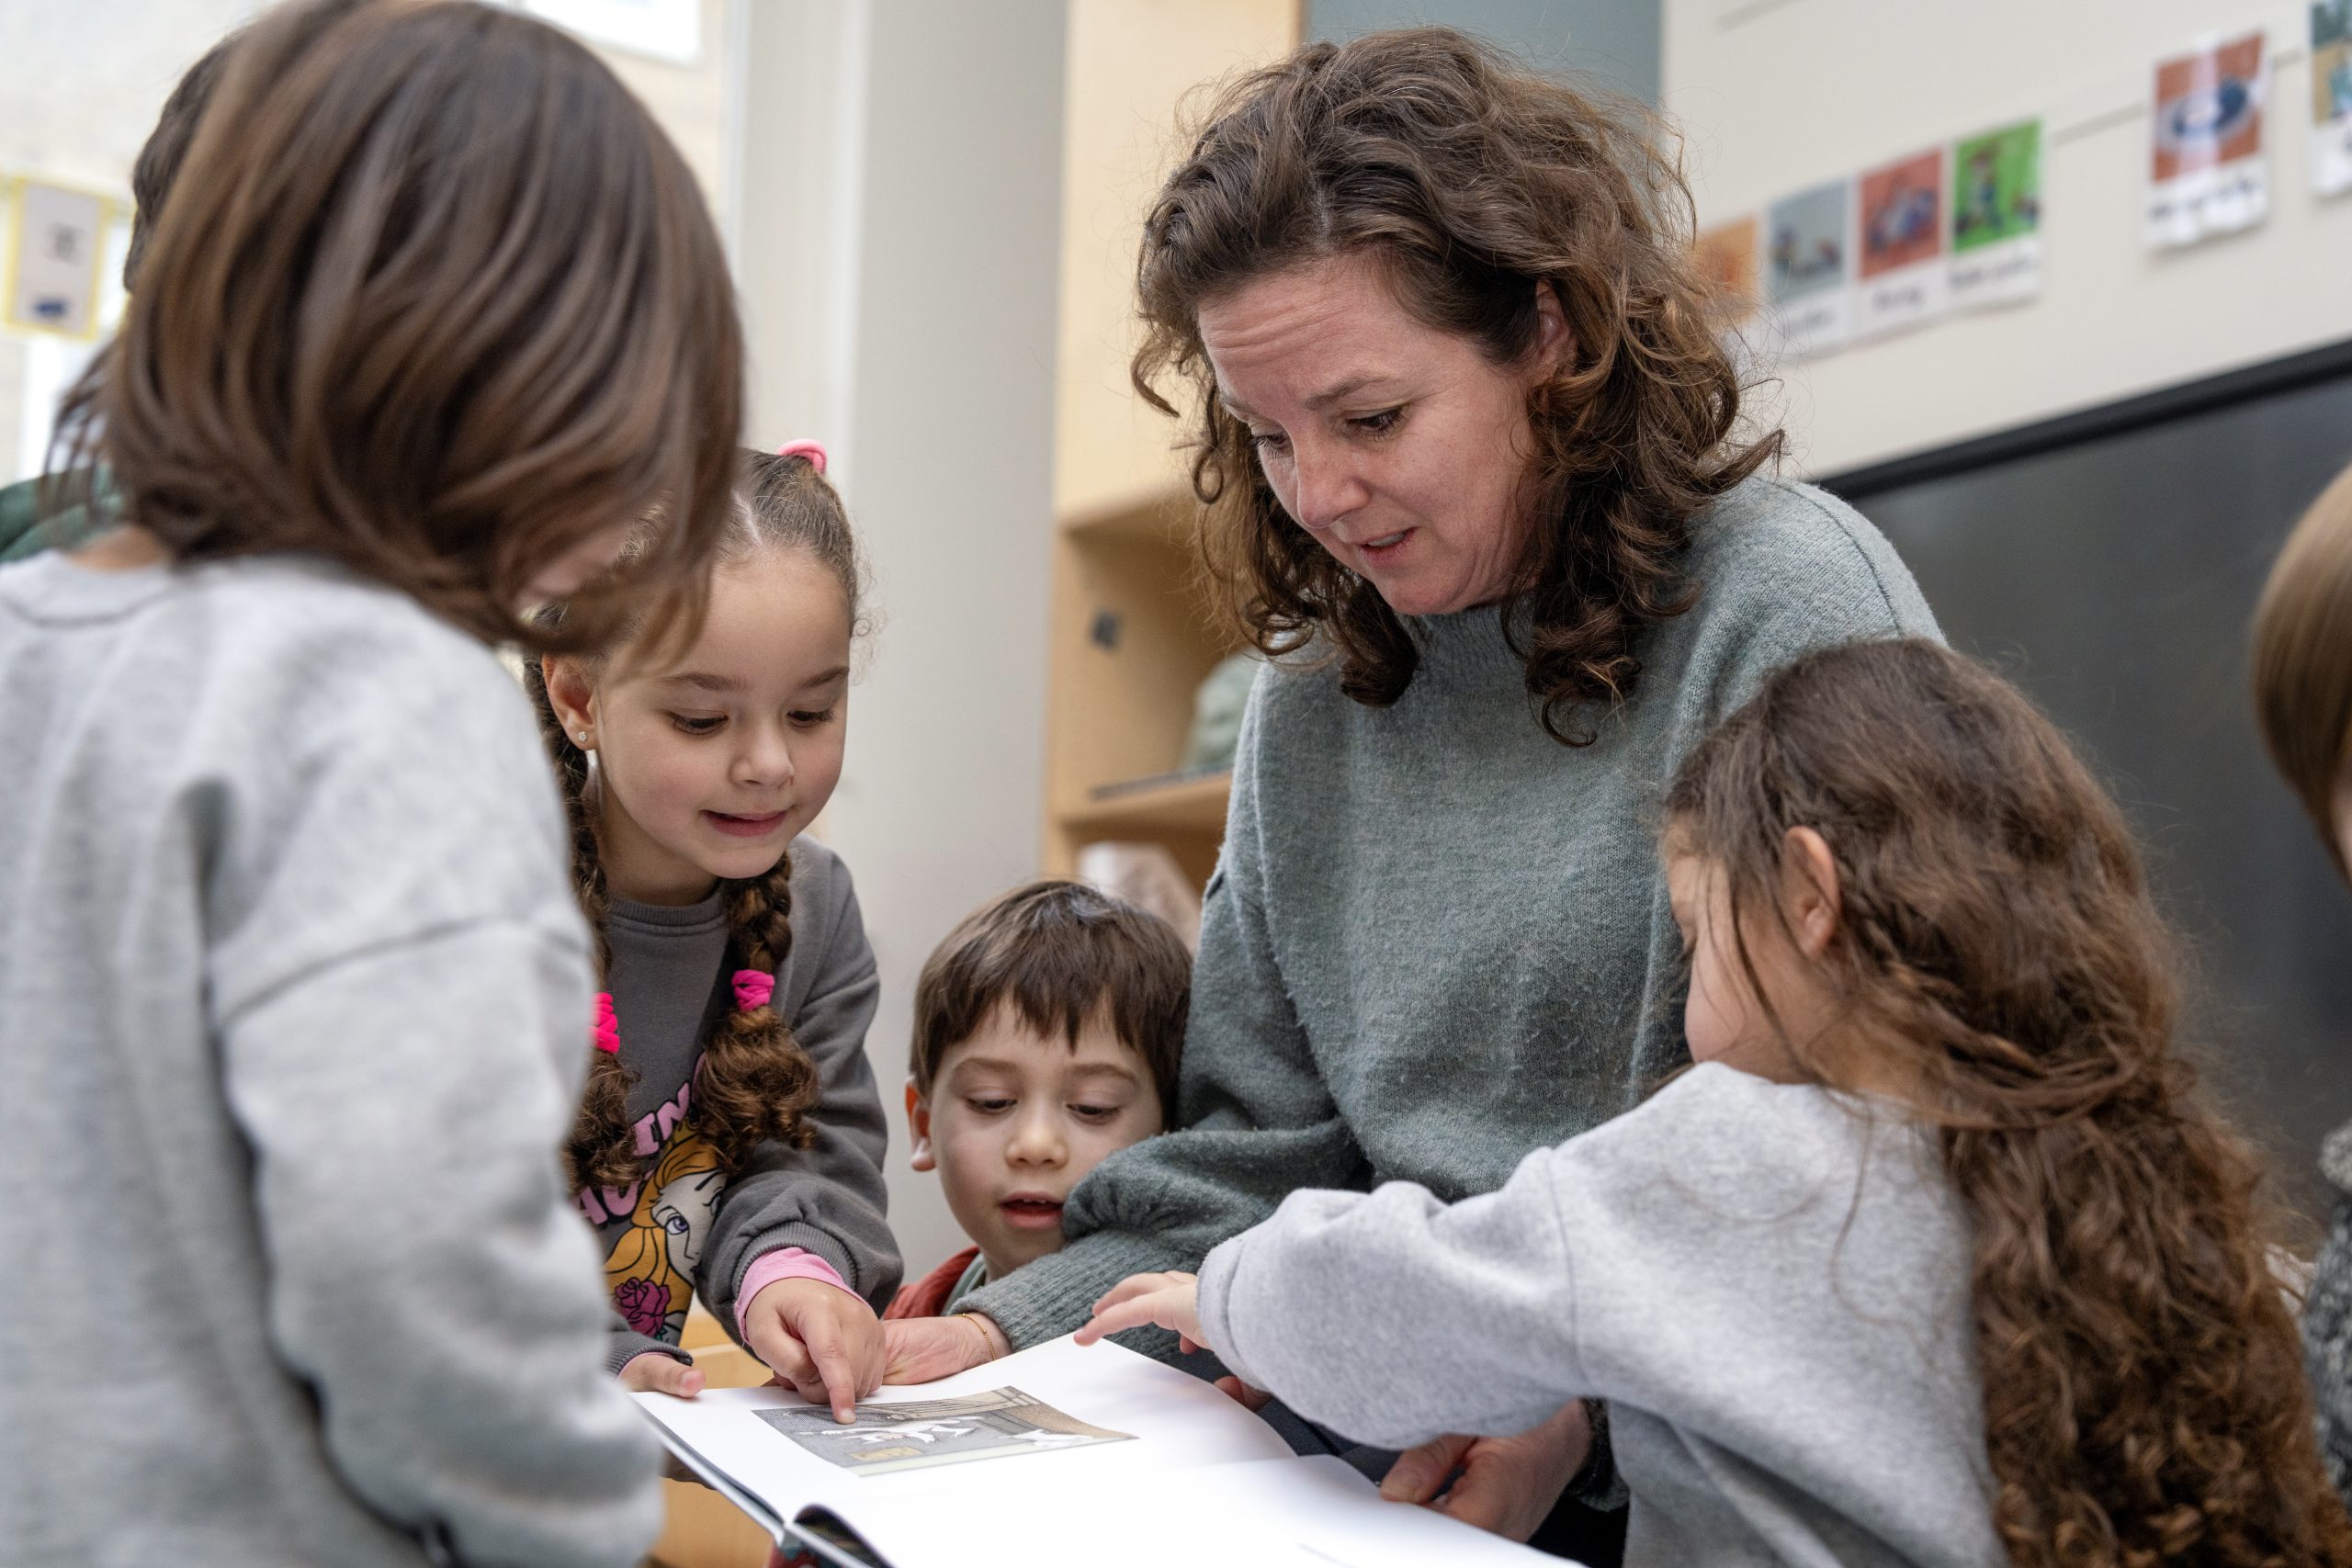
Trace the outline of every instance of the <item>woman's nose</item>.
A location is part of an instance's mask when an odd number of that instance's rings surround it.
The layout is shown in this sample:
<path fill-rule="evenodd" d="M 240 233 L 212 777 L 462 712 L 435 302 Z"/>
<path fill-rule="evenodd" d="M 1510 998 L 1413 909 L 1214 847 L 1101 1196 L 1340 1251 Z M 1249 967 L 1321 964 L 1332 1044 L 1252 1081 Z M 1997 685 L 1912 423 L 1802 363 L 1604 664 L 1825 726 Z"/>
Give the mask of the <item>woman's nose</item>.
<path fill-rule="evenodd" d="M 1365 491 L 1347 454 L 1321 443 L 1298 443 L 1294 449 L 1292 512 L 1296 522 L 1312 532 L 1327 530 L 1364 503 Z"/>

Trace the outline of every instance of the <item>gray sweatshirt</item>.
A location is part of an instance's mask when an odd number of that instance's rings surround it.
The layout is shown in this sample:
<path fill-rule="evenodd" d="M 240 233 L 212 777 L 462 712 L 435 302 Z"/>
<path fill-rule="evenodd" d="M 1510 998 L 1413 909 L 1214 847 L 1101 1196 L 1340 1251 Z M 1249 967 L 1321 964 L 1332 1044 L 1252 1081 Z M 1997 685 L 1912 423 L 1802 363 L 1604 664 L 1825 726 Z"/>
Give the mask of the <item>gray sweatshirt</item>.
<path fill-rule="evenodd" d="M 413 1568 L 434 1558 L 480 1564 L 632 1564 L 660 1529 L 657 1451 L 642 1419 L 601 1368 L 605 1317 L 589 1237 L 565 1199 L 556 1153 L 579 1092 L 592 993 L 586 933 L 569 891 L 562 819 L 526 699 L 487 650 L 401 596 L 317 564 L 277 558 L 101 574 L 53 555 L 0 570 L 0 1053 L 10 1134 L 0 1145 L 0 1250 L 17 1269 L 17 1306 L 0 1321 L 0 1552 L 24 1568 L 154 1563 Z"/>
<path fill-rule="evenodd" d="M 1501 1190 L 1449 1207 L 1415 1184 L 1387 1184 L 1370 1193 L 1296 1192 L 1269 1221 L 1216 1248 L 1201 1270 L 1200 1307 L 1208 1342 L 1236 1373 L 1317 1421 L 1397 1448 L 1449 1432 L 1501 1435 L 1530 1428 L 1580 1394 L 1608 1399 L 1616 1464 L 1632 1495 L 1626 1565 L 1986 1568 L 2007 1562 L 1990 1525 L 1991 1485 L 1974 1365 L 1969 1228 L 1930 1140 L 1915 1125 L 1808 1086 L 1780 1085 L 1704 1064 L 1621 1120 L 1526 1158 Z"/>
<path fill-rule="evenodd" d="M 1661 794 L 1690 747 L 1776 669 L 1807 649 L 1897 635 L 1937 636 L 1936 624 L 1904 566 L 1870 523 L 1824 491 L 1759 477 L 1747 480 L 1696 519 L 1688 569 L 1701 591 L 1695 607 L 1645 635 L 1636 694 L 1614 713 L 1582 716 L 1598 729 L 1591 746 L 1562 747 L 1539 728 L 1496 611 L 1476 610 L 1415 622 L 1424 658 L 1409 687 L 1391 707 L 1366 707 L 1342 694 L 1336 667 L 1271 664 L 1261 671 L 1245 720 L 1221 862 L 1207 888 L 1175 1131 L 1110 1156 L 1074 1190 L 1064 1218 L 1071 1244 L 968 1297 L 1022 1348 L 1076 1328 L 1099 1295 L 1129 1272 L 1194 1268 L 1211 1247 L 1263 1218 L 1293 1190 L 1413 1179 L 1450 1201 L 1498 1187 L 1522 1156 L 1629 1111 L 1663 1074 L 1687 1059 L 1680 1025 L 1681 953 L 1654 844 Z"/>
<path fill-rule="evenodd" d="M 738 1332 L 736 1308 L 744 1274 L 764 1255 L 792 1247 L 820 1258 L 878 1311 L 897 1290 L 902 1267 L 886 1216 L 887 1121 L 864 1044 L 879 997 L 876 969 L 847 867 L 827 846 L 803 836 L 791 844 L 792 939 L 772 999 L 819 1070 L 820 1097 L 807 1115 L 813 1139 L 806 1150 L 765 1143 L 729 1180 L 691 1122 L 692 1080 L 705 1038 L 734 999 L 725 964 L 729 933 L 720 894 L 674 908 L 616 899 L 607 922 L 611 985 L 624 1061 L 638 1076 L 628 1104 L 650 1167 L 646 1179 L 626 1190 L 589 1189 L 573 1200 L 597 1233 L 616 1319 L 606 1359 L 613 1371 L 649 1349 L 689 1359 L 676 1348 L 691 1295 L 697 1292 L 730 1334 Z"/>

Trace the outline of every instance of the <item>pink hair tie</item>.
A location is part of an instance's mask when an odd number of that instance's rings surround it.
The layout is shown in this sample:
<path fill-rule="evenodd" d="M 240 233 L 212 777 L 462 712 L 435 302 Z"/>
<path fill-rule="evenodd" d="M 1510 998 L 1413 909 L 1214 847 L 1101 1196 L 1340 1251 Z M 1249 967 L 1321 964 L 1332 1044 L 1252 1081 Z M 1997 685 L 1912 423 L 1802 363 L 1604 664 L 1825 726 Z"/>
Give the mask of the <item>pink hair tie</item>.
<path fill-rule="evenodd" d="M 827 453 L 822 444 L 817 441 L 805 439 L 788 442 L 777 449 L 776 456 L 784 457 L 798 457 L 808 460 L 819 475 L 824 474 L 827 468 Z"/>
<path fill-rule="evenodd" d="M 775 978 L 772 973 L 752 969 L 742 969 L 735 972 L 732 977 L 732 986 L 740 1010 L 750 1011 L 769 1005 L 775 989 Z"/>
<path fill-rule="evenodd" d="M 617 1054 L 619 1047 L 619 1033 L 616 1016 L 611 994 L 599 992 L 596 997 L 596 1015 L 592 1030 L 592 1041 L 595 1049 L 602 1052 Z"/>

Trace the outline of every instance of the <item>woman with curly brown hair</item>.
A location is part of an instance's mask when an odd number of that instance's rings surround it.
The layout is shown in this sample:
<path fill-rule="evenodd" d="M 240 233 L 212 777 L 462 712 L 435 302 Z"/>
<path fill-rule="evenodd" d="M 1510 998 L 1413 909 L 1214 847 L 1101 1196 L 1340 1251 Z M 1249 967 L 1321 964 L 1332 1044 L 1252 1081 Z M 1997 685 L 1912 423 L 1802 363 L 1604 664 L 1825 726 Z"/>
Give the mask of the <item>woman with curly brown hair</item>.
<path fill-rule="evenodd" d="M 1089 1335 L 1155 1321 L 1212 1346 L 1239 1374 L 1349 1429 L 1405 1442 L 1450 1427 L 1509 1432 L 1578 1393 L 1606 1395 L 1634 1509 L 1627 1562 L 2137 1568 L 2352 1563 L 2352 1527 L 2322 1472 L 2291 1318 L 2271 1266 L 2253 1152 L 2199 1100 L 2176 1041 L 2177 962 L 2123 818 L 2050 722 L 1998 677 L 1932 643 L 1914 640 L 1826 649 L 1785 669 L 1694 752 L 1666 797 L 1661 851 L 1691 975 L 1683 1026 L 1697 1065 L 1629 1116 L 1526 1159 L 1501 1191 L 1448 1206 L 1407 1182 L 1370 1193 L 1300 1193 L 1191 1275 L 1146 1276 L 1114 1292 Z"/>
<path fill-rule="evenodd" d="M 1773 669 L 1813 647 L 1936 629 L 1906 570 L 1868 523 L 1825 493 L 1769 477 L 1781 438 L 1737 434 L 1741 392 L 1690 258 L 1690 199 L 1658 125 L 1645 112 L 1532 72 L 1454 32 L 1430 28 L 1309 46 L 1228 88 L 1148 215 L 1137 277 L 1145 333 L 1135 380 L 1164 410 L 1194 401 L 1193 468 L 1210 580 L 1241 636 L 1268 655 L 1243 729 L 1221 867 L 1208 888 L 1178 1131 L 1106 1160 L 1068 1205 L 1068 1249 L 969 1299 L 1007 1344 L 1025 1346 L 1074 1328 L 1103 1289 L 1136 1270 L 1188 1267 L 1298 1189 L 1415 1179 L 1453 1198 L 1497 1188 L 1522 1156 L 1617 1116 L 1682 1060 L 1674 928 L 1649 841 L 1660 791 L 1686 750 Z M 1522 1439 L 1431 1449 L 1390 1477 L 1396 1494 L 1428 1499 L 1459 1469 L 1453 1511 L 1525 1538 L 1588 1459 L 1587 1411 L 1572 1407 Z M 933 1370 L 901 1330 L 901 1368 Z"/>

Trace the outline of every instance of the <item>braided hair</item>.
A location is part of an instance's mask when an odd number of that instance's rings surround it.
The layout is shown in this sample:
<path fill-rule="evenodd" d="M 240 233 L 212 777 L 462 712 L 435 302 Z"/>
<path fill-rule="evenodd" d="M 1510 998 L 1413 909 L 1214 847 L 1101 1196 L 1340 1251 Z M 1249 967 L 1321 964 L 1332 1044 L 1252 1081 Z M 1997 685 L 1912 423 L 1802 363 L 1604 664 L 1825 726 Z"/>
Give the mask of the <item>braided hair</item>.
<path fill-rule="evenodd" d="M 813 1135 L 804 1120 L 819 1091 L 817 1069 L 777 1006 L 755 988 L 727 1011 L 707 1039 L 695 1068 L 688 1118 L 729 1173 L 741 1168 L 759 1144 L 773 1140 L 805 1148 Z M 744 452 L 734 513 L 718 558 L 722 564 L 776 548 L 804 551 L 832 573 L 843 590 L 854 636 L 862 631 L 863 563 L 839 496 L 808 456 Z M 593 932 L 600 987 L 608 978 L 610 897 L 598 840 L 594 767 L 555 712 L 540 663 L 526 661 L 526 682 L 566 806 L 575 895 Z M 627 1105 L 637 1077 L 616 1050 L 591 1047 L 587 1084 L 564 1150 L 567 1176 L 574 1190 L 593 1186 L 626 1187 L 642 1179 L 649 1157 L 639 1149 Z M 789 852 L 760 876 L 723 881 L 720 890 L 729 929 L 725 973 L 775 975 L 792 948 Z M 590 663 L 599 669 L 645 623 L 640 619 Z M 545 620 L 560 622 L 561 605 L 540 612 Z"/>

